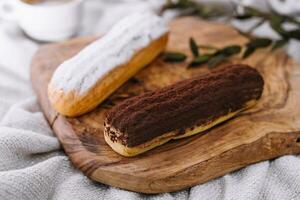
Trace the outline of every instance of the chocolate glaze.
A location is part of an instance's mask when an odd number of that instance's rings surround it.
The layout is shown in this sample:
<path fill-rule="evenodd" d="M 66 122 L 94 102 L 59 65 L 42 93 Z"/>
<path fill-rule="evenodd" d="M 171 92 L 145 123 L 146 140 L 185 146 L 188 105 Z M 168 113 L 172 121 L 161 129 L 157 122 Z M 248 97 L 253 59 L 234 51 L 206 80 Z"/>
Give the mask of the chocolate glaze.
<path fill-rule="evenodd" d="M 106 120 L 106 124 L 121 132 L 121 134 L 118 138 L 124 146 L 133 147 L 142 144 L 166 133 L 173 131 L 177 131 L 181 134 L 182 130 L 196 126 L 203 125 L 208 123 L 215 119 L 234 111 L 242 109 L 248 101 L 259 99 L 262 94 L 264 82 L 257 70 L 246 65 L 237 64 L 210 71 L 210 73 L 179 82 L 159 90 L 152 92 L 148 92 L 129 99 L 114 107 L 107 113 Z M 108 136 L 113 137 L 114 133 L 109 131 Z"/>

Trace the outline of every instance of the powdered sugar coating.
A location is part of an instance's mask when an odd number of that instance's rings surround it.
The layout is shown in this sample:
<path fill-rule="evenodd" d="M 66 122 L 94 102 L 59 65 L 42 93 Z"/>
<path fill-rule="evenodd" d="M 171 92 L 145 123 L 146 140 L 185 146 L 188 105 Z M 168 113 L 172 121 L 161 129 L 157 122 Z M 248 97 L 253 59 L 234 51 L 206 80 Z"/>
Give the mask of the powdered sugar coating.
<path fill-rule="evenodd" d="M 123 19 L 118 23 L 103 37 L 89 45 L 72 58 L 64 62 L 58 67 L 53 76 L 50 83 L 54 88 L 56 90 L 63 90 L 64 92 L 73 91 L 79 94 L 82 94 L 86 92 L 102 77 L 115 68 L 129 61 L 134 55 L 138 51 L 147 46 L 151 42 L 166 33 L 168 29 L 163 19 L 149 12 L 144 13 L 135 13 Z"/>

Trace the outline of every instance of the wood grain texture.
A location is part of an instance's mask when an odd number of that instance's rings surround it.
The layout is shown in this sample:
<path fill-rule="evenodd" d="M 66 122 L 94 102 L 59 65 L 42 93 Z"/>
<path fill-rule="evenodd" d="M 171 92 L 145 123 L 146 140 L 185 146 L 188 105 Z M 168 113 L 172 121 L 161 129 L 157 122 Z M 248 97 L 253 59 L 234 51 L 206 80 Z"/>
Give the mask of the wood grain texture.
<path fill-rule="evenodd" d="M 170 84 L 208 71 L 207 66 L 191 69 L 187 69 L 188 62 L 176 64 L 165 63 L 159 58 L 135 76 L 134 81 L 128 81 L 104 103 L 88 114 L 75 118 L 67 118 L 57 114 L 49 104 L 47 94 L 47 85 L 55 68 L 62 62 L 72 56 L 96 38 L 89 37 L 71 40 L 63 43 L 46 45 L 40 48 L 33 60 L 31 74 L 32 84 L 45 115 L 52 126 L 66 153 L 76 167 L 93 180 L 113 186 L 144 193 L 155 193 L 175 191 L 190 187 L 197 184 L 202 183 L 253 163 L 277 157 L 283 155 L 300 153 L 300 67 L 295 65 L 282 51 L 272 52 L 268 50 L 259 50 L 256 54 L 245 60 L 236 57 L 227 63 L 246 63 L 256 68 L 264 76 L 265 86 L 263 95 L 257 106 L 241 114 L 233 119 L 203 133 L 184 139 L 173 141 L 133 158 L 125 158 L 115 153 L 105 142 L 103 136 L 103 120 L 107 105 L 112 102 L 117 103 L 128 97 L 150 90 L 154 90 Z M 241 36 L 233 28 L 220 24 L 205 22 L 196 18 L 187 17 L 177 19 L 171 23 L 171 30 L 170 39 L 167 50 L 182 51 L 190 55 L 188 43 L 189 37 L 193 36 L 200 44 L 211 44 L 221 47 L 231 44 L 244 44 L 247 40 Z"/>

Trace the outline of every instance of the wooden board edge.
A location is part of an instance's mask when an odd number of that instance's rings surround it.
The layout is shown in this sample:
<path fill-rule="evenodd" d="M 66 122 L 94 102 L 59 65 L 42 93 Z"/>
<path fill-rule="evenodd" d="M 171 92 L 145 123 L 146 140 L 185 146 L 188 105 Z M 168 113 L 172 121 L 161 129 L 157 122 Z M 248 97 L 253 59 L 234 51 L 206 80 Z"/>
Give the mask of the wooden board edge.
<path fill-rule="evenodd" d="M 285 155 L 300 154 L 300 132 L 295 132 L 283 133 L 273 132 L 269 133 L 252 143 L 247 144 L 243 144 L 239 146 L 203 162 L 202 162 L 178 172 L 171 176 L 156 180 L 152 180 L 138 179 L 141 178 L 132 176 L 130 180 L 126 175 L 127 184 L 123 184 L 117 181 L 121 177 L 122 179 L 122 174 L 118 174 L 114 172 L 106 171 L 105 169 L 99 168 L 90 175 L 92 179 L 109 185 L 113 185 L 130 191 L 148 194 L 155 194 L 167 192 L 173 192 L 189 188 L 193 186 L 197 185 L 222 176 L 226 174 L 242 168 L 248 165 Z M 219 165 L 220 161 L 225 164 L 221 166 Z"/>

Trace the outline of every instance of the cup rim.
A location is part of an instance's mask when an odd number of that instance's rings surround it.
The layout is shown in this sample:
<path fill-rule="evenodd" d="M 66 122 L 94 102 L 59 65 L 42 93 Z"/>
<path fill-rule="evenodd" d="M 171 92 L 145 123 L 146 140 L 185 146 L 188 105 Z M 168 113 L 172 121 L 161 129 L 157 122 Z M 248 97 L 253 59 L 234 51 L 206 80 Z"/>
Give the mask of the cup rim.
<path fill-rule="evenodd" d="M 17 0 L 18 2 L 19 3 L 23 5 L 24 6 L 30 7 L 31 8 L 35 7 L 42 8 L 46 8 L 50 9 L 53 8 L 64 7 L 69 6 L 76 5 L 82 2 L 84 0 L 70 0 L 67 2 L 60 4 L 59 4 L 48 6 L 47 7 L 42 5 L 36 4 L 30 4 L 25 2 L 21 0 Z"/>

